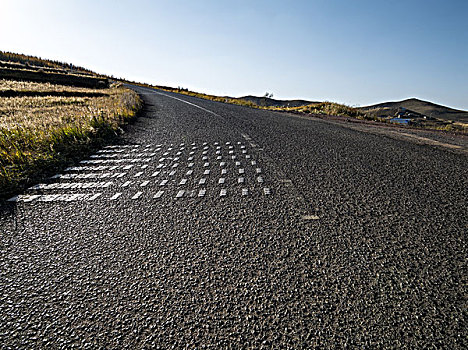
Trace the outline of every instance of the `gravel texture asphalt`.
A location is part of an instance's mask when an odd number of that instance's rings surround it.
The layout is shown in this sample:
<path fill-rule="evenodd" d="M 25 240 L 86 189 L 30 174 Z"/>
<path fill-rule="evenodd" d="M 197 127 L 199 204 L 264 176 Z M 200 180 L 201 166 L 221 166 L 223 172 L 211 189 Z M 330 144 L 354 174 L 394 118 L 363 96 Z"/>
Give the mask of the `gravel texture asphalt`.
<path fill-rule="evenodd" d="M 206 348 L 299 349 L 322 348 L 424 348 L 467 349 L 467 234 L 468 162 L 465 154 L 367 133 L 336 124 L 224 104 L 137 87 L 145 102 L 144 114 L 128 129 L 121 143 L 107 148 L 2 206 L 0 225 L 0 348 L 13 349 Z"/>

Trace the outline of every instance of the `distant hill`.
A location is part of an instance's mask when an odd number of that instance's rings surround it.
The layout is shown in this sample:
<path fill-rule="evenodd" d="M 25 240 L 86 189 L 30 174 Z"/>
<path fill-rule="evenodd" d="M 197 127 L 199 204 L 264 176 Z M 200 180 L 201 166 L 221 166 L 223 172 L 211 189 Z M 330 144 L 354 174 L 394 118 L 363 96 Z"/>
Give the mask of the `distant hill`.
<path fill-rule="evenodd" d="M 315 102 L 303 100 L 279 100 L 271 98 L 265 97 L 259 97 L 250 95 L 242 97 L 236 99 L 240 100 L 249 101 L 259 106 L 274 107 L 298 107 L 313 104 L 319 102 Z"/>
<path fill-rule="evenodd" d="M 468 112 L 454 109 L 426 101 L 421 100 L 414 98 L 393 102 L 387 102 L 359 108 L 364 112 L 376 115 L 388 116 L 393 115 L 403 108 L 407 110 L 407 113 L 416 112 L 413 114 L 434 118 L 442 119 L 448 121 L 454 121 L 464 123 L 468 123 Z"/>

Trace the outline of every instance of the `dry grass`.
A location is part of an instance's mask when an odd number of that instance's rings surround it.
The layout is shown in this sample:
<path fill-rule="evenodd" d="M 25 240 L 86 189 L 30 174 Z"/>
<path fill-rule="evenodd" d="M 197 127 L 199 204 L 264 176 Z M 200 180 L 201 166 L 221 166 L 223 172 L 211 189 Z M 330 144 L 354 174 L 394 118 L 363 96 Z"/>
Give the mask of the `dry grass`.
<path fill-rule="evenodd" d="M 0 197 L 49 173 L 52 169 L 69 163 L 111 138 L 119 134 L 121 125 L 133 117 L 141 106 L 141 100 L 135 92 L 120 86 L 97 90 L 48 84 L 6 81 L 0 82 L 0 90 L 48 92 L 65 91 L 72 94 L 94 93 L 99 90 L 99 97 L 49 96 L 0 97 Z"/>
<path fill-rule="evenodd" d="M 53 92 L 83 92 L 87 93 L 91 92 L 96 93 L 108 93 L 109 90 L 98 89 L 94 89 L 62 85 L 58 85 L 49 83 L 43 83 L 27 81 L 16 81 L 12 80 L 0 79 L 0 91 L 6 91 L 10 90 L 19 91 Z"/>

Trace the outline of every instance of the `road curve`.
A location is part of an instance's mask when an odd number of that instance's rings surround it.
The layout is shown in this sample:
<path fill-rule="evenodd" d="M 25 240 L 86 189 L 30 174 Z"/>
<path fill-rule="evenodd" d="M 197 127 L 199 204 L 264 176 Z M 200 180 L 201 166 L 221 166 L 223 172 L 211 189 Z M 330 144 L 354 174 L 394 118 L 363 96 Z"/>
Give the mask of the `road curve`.
<path fill-rule="evenodd" d="M 287 349 L 334 348 L 467 348 L 467 214 L 468 180 L 467 156 L 436 147 L 370 134 L 332 123 L 213 102 L 167 92 L 135 87 L 145 100 L 145 111 L 129 129 L 120 143 L 103 148 L 93 156 L 2 204 L 0 224 L 0 347 L 6 349 L 34 348 L 93 349 L 126 348 L 268 348 Z"/>

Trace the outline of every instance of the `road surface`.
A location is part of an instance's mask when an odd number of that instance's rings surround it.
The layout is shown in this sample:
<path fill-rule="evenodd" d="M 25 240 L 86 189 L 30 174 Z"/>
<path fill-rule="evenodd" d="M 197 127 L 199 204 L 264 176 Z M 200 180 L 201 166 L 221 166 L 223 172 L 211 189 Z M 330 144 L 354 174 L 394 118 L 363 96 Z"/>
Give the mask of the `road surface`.
<path fill-rule="evenodd" d="M 467 238 L 468 156 L 451 150 L 359 131 L 341 124 L 224 104 L 138 87 L 146 104 L 143 114 L 128 130 L 120 143 L 107 146 L 79 164 L 30 189 L 2 207 L 0 226 L 0 347 L 5 349 L 34 348 L 133 348 L 269 348 L 286 349 L 333 348 L 432 348 L 461 349 L 467 347 Z"/>

